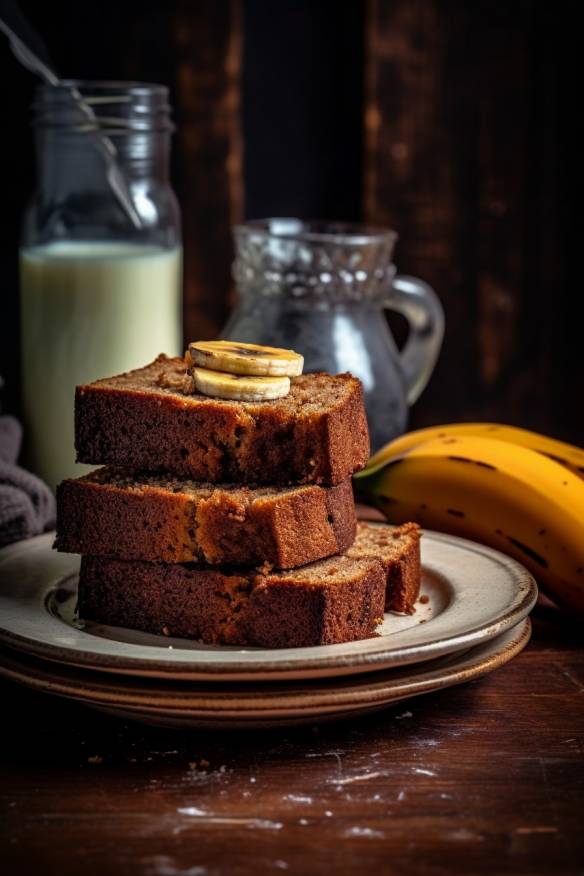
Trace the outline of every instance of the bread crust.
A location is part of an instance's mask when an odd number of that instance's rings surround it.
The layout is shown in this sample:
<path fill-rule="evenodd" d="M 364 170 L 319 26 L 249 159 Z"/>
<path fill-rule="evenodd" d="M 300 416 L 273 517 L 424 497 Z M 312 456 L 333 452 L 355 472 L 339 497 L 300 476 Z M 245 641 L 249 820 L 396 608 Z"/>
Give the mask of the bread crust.
<path fill-rule="evenodd" d="M 385 570 L 387 583 L 385 610 L 412 615 L 415 609 L 415 604 L 419 597 L 421 581 L 421 563 L 420 542 L 422 531 L 418 524 L 409 522 L 399 526 L 379 526 L 365 522 L 358 522 L 356 540 L 347 551 L 347 556 L 357 558 L 375 557 L 381 562 Z"/>
<path fill-rule="evenodd" d="M 165 471 L 202 481 L 273 484 L 296 483 L 337 484 L 365 466 L 369 453 L 369 442 L 361 382 L 351 375 L 306 374 L 292 379 L 290 395 L 283 399 L 260 403 L 224 401 L 193 393 L 184 361 L 161 356 L 145 368 L 76 388 L 75 435 L 78 462 L 94 464 L 112 464 L 150 471 Z"/>
<path fill-rule="evenodd" d="M 106 467 L 81 478 L 66 480 L 57 487 L 57 534 L 55 546 L 60 551 L 118 558 L 170 563 L 203 562 L 210 564 L 268 565 L 277 568 L 293 568 L 346 550 L 354 542 L 356 521 L 351 479 L 331 487 L 309 485 L 267 490 L 176 481 L 165 477 L 147 476 L 110 467 Z"/>

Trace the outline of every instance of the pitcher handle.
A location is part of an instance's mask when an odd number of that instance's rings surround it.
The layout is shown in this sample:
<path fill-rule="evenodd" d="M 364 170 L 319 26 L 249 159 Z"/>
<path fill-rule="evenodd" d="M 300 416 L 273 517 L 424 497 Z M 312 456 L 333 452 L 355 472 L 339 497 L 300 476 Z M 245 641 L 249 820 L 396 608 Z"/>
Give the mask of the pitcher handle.
<path fill-rule="evenodd" d="M 406 385 L 407 401 L 411 405 L 418 399 L 428 382 L 435 366 L 440 350 L 444 333 L 444 313 L 437 295 L 427 283 L 415 277 L 404 275 L 397 275 L 393 280 L 391 297 L 385 306 L 404 315 L 409 323 L 409 335 L 400 357 Z"/>

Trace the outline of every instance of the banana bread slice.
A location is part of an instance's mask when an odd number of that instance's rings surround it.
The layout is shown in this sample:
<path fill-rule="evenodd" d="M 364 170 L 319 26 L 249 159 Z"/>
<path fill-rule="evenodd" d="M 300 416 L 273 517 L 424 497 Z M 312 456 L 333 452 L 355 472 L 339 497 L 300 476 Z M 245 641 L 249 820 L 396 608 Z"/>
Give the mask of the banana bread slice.
<path fill-rule="evenodd" d="M 387 583 L 385 609 L 389 611 L 411 614 L 414 610 L 415 603 L 419 596 L 421 577 L 420 545 L 421 529 L 416 523 L 406 523 L 400 526 L 377 525 L 359 521 L 357 528 L 357 533 L 354 543 L 346 552 L 347 557 L 360 558 L 377 557 L 383 565 L 386 573 Z"/>
<path fill-rule="evenodd" d="M 170 475 L 148 474 L 106 466 L 80 478 L 63 481 L 57 489 L 57 535 L 55 546 L 59 551 L 169 563 L 202 562 L 209 564 L 269 565 L 278 568 L 293 568 L 343 551 L 353 543 L 356 530 L 355 508 L 350 478 L 333 487 L 310 485 L 291 487 L 261 487 L 253 489 L 239 485 L 213 485 L 174 478 Z"/>
<path fill-rule="evenodd" d="M 298 647 L 345 642 L 370 637 L 383 617 L 386 575 L 378 560 L 333 557 L 287 572 L 265 574 L 240 570 L 215 570 L 198 566 L 160 564 L 83 556 L 79 582 L 79 614 L 82 619 L 160 634 L 199 639 L 211 644 L 252 645 L 269 648 Z"/>
<path fill-rule="evenodd" d="M 291 391 L 285 398 L 263 402 L 241 402 L 220 400 L 196 393 L 184 359 L 161 356 L 144 368 L 77 388 L 75 406 L 75 433 L 77 460 L 84 463 L 121 465 L 148 471 L 164 471 L 201 481 L 264 484 L 299 483 L 337 484 L 365 465 L 370 450 L 361 383 L 348 373 L 334 376 L 325 373 L 305 374 L 291 379 Z"/>
<path fill-rule="evenodd" d="M 286 572 L 268 573 L 256 570 L 216 569 L 190 564 L 185 565 L 126 561 L 101 557 L 83 556 L 79 584 L 79 613 L 81 618 L 107 624 L 202 640 L 206 642 L 271 647 L 294 647 L 350 641 L 372 636 L 383 615 L 384 603 L 392 610 L 412 611 L 419 592 L 420 577 L 419 528 L 415 524 L 393 527 L 361 523 L 354 546 L 348 552 Z"/>

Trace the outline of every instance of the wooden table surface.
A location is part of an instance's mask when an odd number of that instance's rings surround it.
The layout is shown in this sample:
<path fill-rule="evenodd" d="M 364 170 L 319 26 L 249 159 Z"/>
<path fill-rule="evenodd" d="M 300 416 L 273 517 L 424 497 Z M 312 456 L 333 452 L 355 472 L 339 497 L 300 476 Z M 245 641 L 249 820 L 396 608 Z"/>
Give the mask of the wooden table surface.
<path fill-rule="evenodd" d="M 528 648 L 508 665 L 483 679 L 398 704 L 380 713 L 342 723 L 288 730 L 232 732 L 178 732 L 129 724 L 66 701 L 34 693 L 4 681 L 0 686 L 4 740 L 0 757 L 1 872 L 8 874 L 202 876 L 275 873 L 324 874 L 351 872 L 418 874 L 573 874 L 584 868 L 583 794 L 584 710 L 584 653 L 580 650 L 581 630 L 566 623 L 552 607 L 539 605 L 534 614 L 534 636 Z"/>

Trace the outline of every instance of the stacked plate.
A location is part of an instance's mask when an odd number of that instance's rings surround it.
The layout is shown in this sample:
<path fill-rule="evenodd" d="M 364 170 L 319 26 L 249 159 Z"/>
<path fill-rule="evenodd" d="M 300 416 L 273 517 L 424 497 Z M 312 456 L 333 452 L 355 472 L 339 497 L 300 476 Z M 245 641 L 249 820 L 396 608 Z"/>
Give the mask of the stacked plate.
<path fill-rule="evenodd" d="M 425 531 L 422 541 L 422 596 L 414 616 L 386 615 L 377 637 L 341 645 L 276 650 L 215 646 L 86 623 L 76 618 L 78 557 L 53 552 L 51 533 L 0 550 L 0 674 L 36 689 L 66 697 L 124 717 L 167 726 L 263 726 L 309 722 L 346 717 L 375 710 L 400 700 L 479 677 L 505 664 L 523 649 L 531 635 L 528 615 L 538 595 L 534 580 L 520 564 L 493 550 L 456 537 Z"/>

